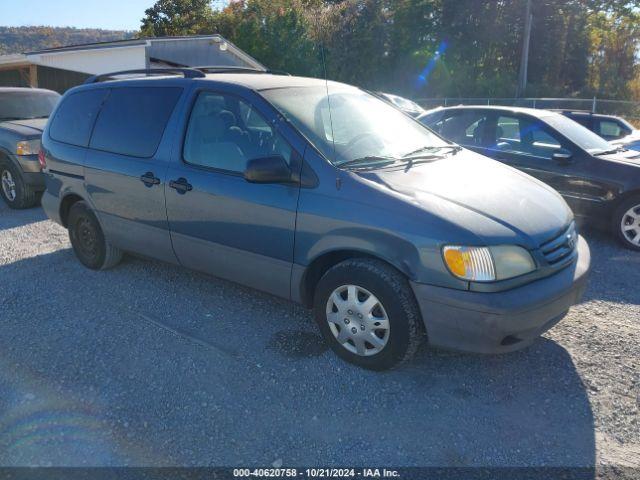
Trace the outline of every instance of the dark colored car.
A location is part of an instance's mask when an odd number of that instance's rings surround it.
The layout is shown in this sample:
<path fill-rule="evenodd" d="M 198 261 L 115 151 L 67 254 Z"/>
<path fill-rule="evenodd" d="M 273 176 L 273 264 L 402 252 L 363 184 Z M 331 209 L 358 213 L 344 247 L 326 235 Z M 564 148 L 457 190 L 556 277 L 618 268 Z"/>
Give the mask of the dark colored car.
<path fill-rule="evenodd" d="M 443 137 L 472 150 L 517 168 L 539 179 L 556 189 L 565 199 L 582 222 L 610 230 L 628 248 L 640 250 L 640 153 L 617 148 L 581 125 L 558 113 L 544 110 L 506 107 L 461 106 L 434 110 L 423 115 L 419 120 Z"/>
<path fill-rule="evenodd" d="M 616 145 L 621 145 L 629 149 L 640 150 L 640 132 L 634 126 L 624 119 L 618 116 L 599 114 L 588 112 L 580 111 L 560 110 L 559 112 L 587 128 L 606 140 Z"/>
<path fill-rule="evenodd" d="M 312 307 L 321 332 L 334 351 L 344 359 L 371 369 L 385 369 L 408 359 L 425 335 L 433 345 L 485 353 L 512 351 L 529 344 L 559 321 L 584 291 L 590 260 L 588 245 L 576 234 L 572 212 L 554 190 L 515 170 L 446 142 L 394 107 L 357 88 L 324 80 L 259 73 L 209 74 L 183 69 L 180 76 L 89 83 L 66 92 L 43 134 L 47 189 L 41 202 L 48 216 L 68 229 L 74 252 L 85 266 L 98 270 L 116 265 L 125 251 L 184 265 Z"/>
<path fill-rule="evenodd" d="M 48 117 L 60 98 L 58 93 L 44 89 L 12 88 L 7 87 L 0 90 L 0 194 L 9 207 L 17 209 L 26 208 L 36 205 L 45 186 L 38 157 L 40 146 L 40 138 Z"/>

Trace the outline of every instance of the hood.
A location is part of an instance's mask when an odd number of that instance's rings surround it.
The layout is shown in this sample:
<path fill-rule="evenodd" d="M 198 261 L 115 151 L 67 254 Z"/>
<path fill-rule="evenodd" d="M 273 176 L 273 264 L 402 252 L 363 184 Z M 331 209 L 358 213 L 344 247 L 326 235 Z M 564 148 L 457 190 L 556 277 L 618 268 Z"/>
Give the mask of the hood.
<path fill-rule="evenodd" d="M 619 139 L 609 142 L 615 145 L 627 146 L 627 145 L 640 143 L 640 130 L 634 130 L 628 135 Z"/>
<path fill-rule="evenodd" d="M 467 150 L 463 150 L 445 159 L 415 165 L 410 168 L 385 169 L 360 173 L 361 177 L 373 181 L 406 197 L 421 208 L 465 230 L 486 244 L 515 243 L 534 248 L 554 237 L 571 223 L 573 215 L 565 201 L 555 190 L 530 176 L 496 161 Z"/>
<path fill-rule="evenodd" d="M 605 155 L 601 155 L 596 158 L 598 158 L 619 163 L 623 163 L 629 165 L 640 166 L 640 152 L 635 150 L 623 150 L 625 151 L 620 151 L 613 154 Z"/>
<path fill-rule="evenodd" d="M 39 118 L 37 119 L 12 120 L 0 122 L 0 129 L 5 129 L 10 130 L 22 135 L 30 137 L 35 136 L 40 136 L 45 128 L 48 118 Z"/>

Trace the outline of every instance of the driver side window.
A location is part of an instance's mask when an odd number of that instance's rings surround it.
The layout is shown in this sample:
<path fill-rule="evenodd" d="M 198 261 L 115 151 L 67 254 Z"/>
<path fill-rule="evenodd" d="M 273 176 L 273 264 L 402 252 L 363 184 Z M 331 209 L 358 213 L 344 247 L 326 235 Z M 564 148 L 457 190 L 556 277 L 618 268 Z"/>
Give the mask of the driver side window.
<path fill-rule="evenodd" d="M 506 115 L 502 115 L 497 118 L 493 144 L 491 148 L 499 151 L 525 155 L 545 159 L 551 159 L 554 153 L 562 148 L 561 141 L 557 138 L 539 122 L 520 117 Z"/>
<path fill-rule="evenodd" d="M 249 160 L 280 154 L 290 165 L 292 154 L 292 149 L 276 130 L 264 118 L 261 114 L 248 103 L 234 96 L 210 92 L 202 92 L 198 96 L 191 112 L 183 147 L 183 158 L 186 163 L 194 165 L 237 173 L 245 172 Z"/>

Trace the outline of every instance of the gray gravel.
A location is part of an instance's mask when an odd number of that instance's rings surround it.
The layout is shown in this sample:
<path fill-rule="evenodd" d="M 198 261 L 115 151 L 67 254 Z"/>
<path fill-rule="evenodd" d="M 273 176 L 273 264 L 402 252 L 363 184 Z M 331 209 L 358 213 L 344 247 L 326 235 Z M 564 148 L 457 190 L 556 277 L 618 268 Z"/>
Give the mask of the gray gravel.
<path fill-rule="evenodd" d="M 184 269 L 147 260 L 128 258 L 117 269 L 95 273 L 82 267 L 71 252 L 65 230 L 47 220 L 40 209 L 15 212 L 0 206 L 0 465 L 188 465 L 263 466 L 275 465 L 500 466 L 588 466 L 609 464 L 640 467 L 640 365 L 640 254 L 623 250 L 602 234 L 587 232 L 595 266 L 584 303 L 573 308 L 567 318 L 526 351 L 500 356 L 475 356 L 421 349 L 412 364 L 385 374 L 364 371 L 339 361 L 323 344 L 308 312 L 279 299 Z"/>

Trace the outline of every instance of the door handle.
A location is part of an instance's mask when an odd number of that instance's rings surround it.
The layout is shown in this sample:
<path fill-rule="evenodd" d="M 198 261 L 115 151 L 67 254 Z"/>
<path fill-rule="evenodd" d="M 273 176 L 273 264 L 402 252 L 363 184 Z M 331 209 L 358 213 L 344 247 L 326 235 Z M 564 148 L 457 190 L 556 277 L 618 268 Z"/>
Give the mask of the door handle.
<path fill-rule="evenodd" d="M 182 177 L 175 180 L 170 181 L 169 186 L 174 189 L 180 194 L 184 194 L 189 191 L 193 189 L 192 185 L 184 178 Z"/>
<path fill-rule="evenodd" d="M 156 185 L 160 184 L 160 179 L 156 177 L 155 176 L 153 172 L 147 172 L 139 178 L 147 187 L 153 187 L 151 186 Z"/>

